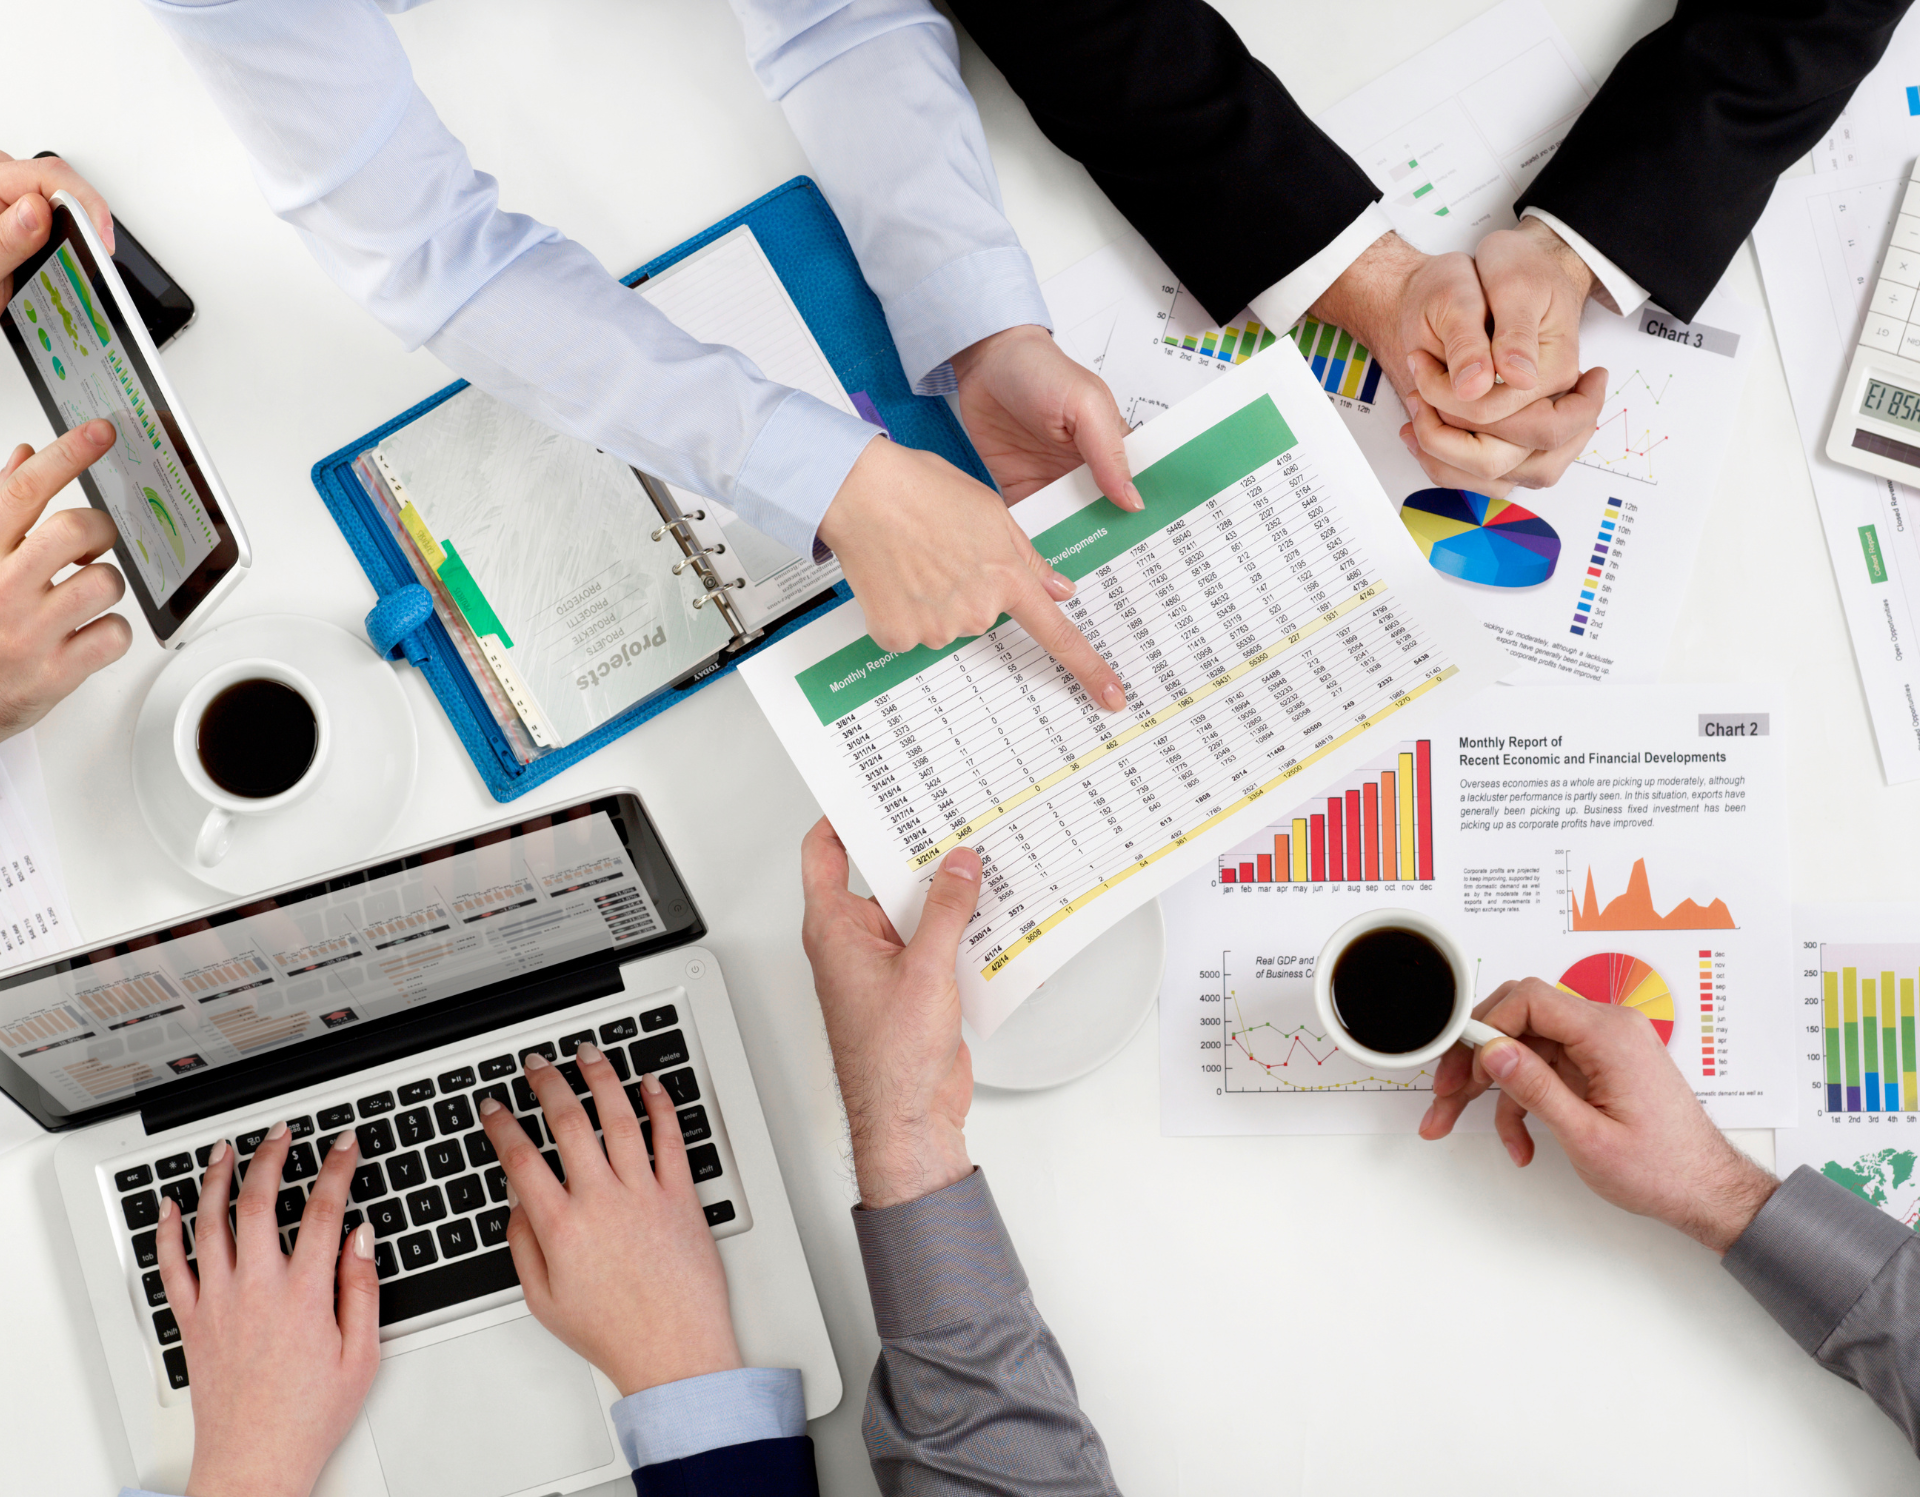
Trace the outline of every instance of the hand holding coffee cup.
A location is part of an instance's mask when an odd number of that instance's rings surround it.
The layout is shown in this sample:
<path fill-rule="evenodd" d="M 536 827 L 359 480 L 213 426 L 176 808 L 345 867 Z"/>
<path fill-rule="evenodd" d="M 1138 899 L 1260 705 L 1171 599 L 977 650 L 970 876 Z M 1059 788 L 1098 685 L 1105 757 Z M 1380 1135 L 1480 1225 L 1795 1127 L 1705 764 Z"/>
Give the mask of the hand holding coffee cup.
<path fill-rule="evenodd" d="M 1464 954 L 1445 927 L 1411 909 L 1381 909 L 1358 916 L 1335 931 L 1321 951 L 1314 972 L 1314 997 L 1320 1020 L 1340 1048 L 1355 1059 L 1380 1069 L 1409 1070 L 1432 1064 L 1458 1041 L 1476 1047 L 1507 1036 L 1472 1016 L 1473 980 Z"/>
<path fill-rule="evenodd" d="M 173 738 L 176 761 L 189 786 L 209 807 L 193 846 L 198 865 L 211 868 L 228 854 L 235 818 L 268 814 L 290 807 L 310 793 L 322 775 L 330 743 L 329 719 L 322 698 L 305 675 L 277 661 L 257 658 L 230 662 L 209 672 L 187 694 L 176 714 Z"/>

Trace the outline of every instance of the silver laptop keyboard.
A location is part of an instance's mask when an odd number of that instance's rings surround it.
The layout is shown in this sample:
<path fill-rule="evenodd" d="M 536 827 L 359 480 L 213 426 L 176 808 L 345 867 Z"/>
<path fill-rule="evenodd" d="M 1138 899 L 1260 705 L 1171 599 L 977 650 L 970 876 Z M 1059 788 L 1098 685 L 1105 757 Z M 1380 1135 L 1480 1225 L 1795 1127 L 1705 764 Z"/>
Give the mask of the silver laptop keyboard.
<path fill-rule="evenodd" d="M 180 1333 L 157 1267 L 157 1223 L 162 1195 L 180 1206 L 190 1266 L 194 1266 L 200 1176 L 218 1137 L 233 1143 L 242 1180 L 271 1123 L 285 1119 L 293 1141 L 282 1170 L 277 1209 L 283 1251 L 292 1252 L 309 1191 L 334 1140 L 351 1127 L 361 1146 L 342 1234 L 367 1221 L 373 1224 L 383 1328 L 514 1288 L 519 1283 L 506 1244 L 506 1176 L 477 1116 L 481 1099 L 492 1097 L 509 1107 L 557 1177 L 565 1173 L 521 1063 L 535 1049 L 559 1066 L 600 1134 L 596 1105 L 573 1057 L 581 1042 L 595 1042 L 618 1073 L 653 1151 L 638 1078 L 653 1071 L 676 1108 L 697 1193 L 716 1238 L 751 1227 L 692 1018 L 681 1004 L 623 998 L 574 1013 L 547 1038 L 540 1024 L 514 1026 L 510 1042 L 498 1035 L 434 1053 L 431 1070 L 404 1081 L 355 1082 L 341 1082 L 337 1101 L 305 1094 L 293 1116 L 280 1111 L 236 1134 L 215 1133 L 203 1143 L 174 1142 L 163 1155 L 103 1164 L 124 1220 L 123 1254 L 167 1384 L 177 1391 L 190 1386 Z"/>

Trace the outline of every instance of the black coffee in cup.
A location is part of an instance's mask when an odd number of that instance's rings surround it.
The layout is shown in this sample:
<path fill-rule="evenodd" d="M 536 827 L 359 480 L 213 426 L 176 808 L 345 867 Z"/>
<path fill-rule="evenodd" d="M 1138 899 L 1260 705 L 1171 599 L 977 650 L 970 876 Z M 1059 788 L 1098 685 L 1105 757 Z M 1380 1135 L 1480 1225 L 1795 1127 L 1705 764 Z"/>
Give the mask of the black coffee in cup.
<path fill-rule="evenodd" d="M 1408 928 L 1387 926 L 1367 931 L 1348 944 L 1335 960 L 1330 986 L 1335 1013 L 1354 1041 L 1380 1054 L 1405 1054 L 1421 1049 L 1440 1035 L 1453 1015 L 1456 992 L 1454 967 L 1445 953 L 1426 935 Z"/>
<path fill-rule="evenodd" d="M 203 711 L 197 730 L 196 745 L 199 761 L 212 782 L 230 795 L 264 800 L 293 788 L 311 767 L 318 745 L 319 727 L 312 709 L 299 692 L 277 679 L 248 678 L 228 686 L 214 696 Z"/>

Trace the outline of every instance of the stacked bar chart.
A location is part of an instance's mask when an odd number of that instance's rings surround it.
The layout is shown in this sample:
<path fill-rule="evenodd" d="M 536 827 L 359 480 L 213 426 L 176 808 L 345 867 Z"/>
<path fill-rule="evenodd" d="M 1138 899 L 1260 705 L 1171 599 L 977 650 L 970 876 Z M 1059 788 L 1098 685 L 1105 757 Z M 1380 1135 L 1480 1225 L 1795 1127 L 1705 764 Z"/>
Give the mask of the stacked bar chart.
<path fill-rule="evenodd" d="M 1363 404 L 1374 404 L 1381 377 L 1381 367 L 1368 350 L 1343 329 L 1306 316 L 1287 334 L 1308 362 L 1316 380 L 1329 394 L 1353 399 Z"/>
<path fill-rule="evenodd" d="M 1435 876 L 1435 861 L 1431 777 L 1431 740 L 1418 740 L 1358 779 L 1299 809 L 1287 821 L 1262 834 L 1272 845 L 1241 849 L 1220 859 L 1219 884 L 1277 886 L 1290 884 L 1431 881 Z"/>
<path fill-rule="evenodd" d="M 1244 325 L 1205 330 L 1197 334 L 1163 335 L 1163 344 L 1226 364 L 1237 364 L 1276 341 L 1276 335 L 1249 316 L 1244 321 Z"/>
<path fill-rule="evenodd" d="M 1829 969 L 1822 961 L 1822 987 L 1825 1078 L 1828 1113 L 1920 1113 L 1920 1083 L 1916 1082 L 1915 971 L 1874 970 L 1848 964 Z"/>

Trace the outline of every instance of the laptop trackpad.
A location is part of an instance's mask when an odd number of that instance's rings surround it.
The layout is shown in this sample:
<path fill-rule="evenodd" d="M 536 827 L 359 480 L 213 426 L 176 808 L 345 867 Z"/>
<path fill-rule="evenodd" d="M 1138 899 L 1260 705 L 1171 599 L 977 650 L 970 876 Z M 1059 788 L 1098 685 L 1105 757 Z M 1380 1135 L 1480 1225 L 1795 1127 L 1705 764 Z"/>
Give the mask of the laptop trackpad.
<path fill-rule="evenodd" d="M 391 1497 L 499 1497 L 607 1464 L 614 1455 L 589 1365 L 529 1316 L 384 1360 L 365 1408 Z"/>

